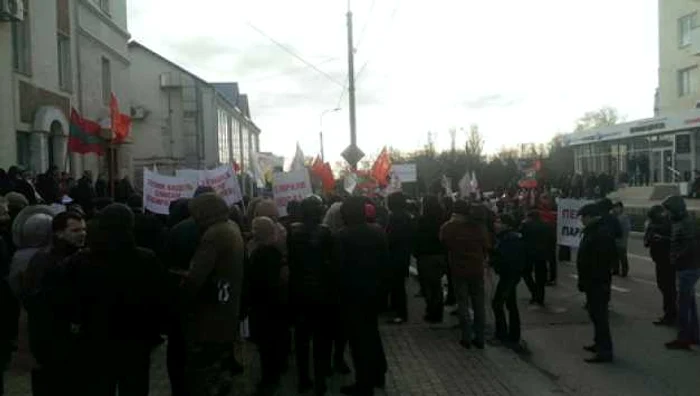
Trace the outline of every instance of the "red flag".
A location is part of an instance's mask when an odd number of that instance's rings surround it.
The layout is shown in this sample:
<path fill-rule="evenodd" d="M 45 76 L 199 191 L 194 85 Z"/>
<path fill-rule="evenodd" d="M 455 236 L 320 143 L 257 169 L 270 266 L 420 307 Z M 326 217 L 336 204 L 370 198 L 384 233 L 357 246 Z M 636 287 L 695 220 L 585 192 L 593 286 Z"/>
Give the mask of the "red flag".
<path fill-rule="evenodd" d="M 100 135 L 101 131 L 101 126 L 96 122 L 82 118 L 76 110 L 71 109 L 70 132 L 68 143 L 68 148 L 70 152 L 79 154 L 94 153 L 100 155 L 104 155 L 104 146 Z"/>
<path fill-rule="evenodd" d="M 335 190 L 335 179 L 333 173 L 329 164 L 321 161 L 320 157 L 316 157 L 311 167 L 311 172 L 322 181 L 323 189 L 326 193 Z"/>
<path fill-rule="evenodd" d="M 384 186 L 388 185 L 391 166 L 391 161 L 388 153 L 385 147 L 382 152 L 376 160 L 372 168 L 371 172 L 371 176 L 377 181 L 379 185 Z"/>
<path fill-rule="evenodd" d="M 111 124 L 113 135 L 113 143 L 122 143 L 128 137 L 131 124 L 131 119 L 128 115 L 120 113 L 118 102 L 116 97 L 112 92 L 110 103 L 110 110 Z"/>
<path fill-rule="evenodd" d="M 335 178 L 329 163 L 327 162 L 323 164 L 324 168 L 324 172 L 322 178 L 323 185 L 324 187 L 324 191 L 328 192 L 332 192 L 335 188 Z"/>

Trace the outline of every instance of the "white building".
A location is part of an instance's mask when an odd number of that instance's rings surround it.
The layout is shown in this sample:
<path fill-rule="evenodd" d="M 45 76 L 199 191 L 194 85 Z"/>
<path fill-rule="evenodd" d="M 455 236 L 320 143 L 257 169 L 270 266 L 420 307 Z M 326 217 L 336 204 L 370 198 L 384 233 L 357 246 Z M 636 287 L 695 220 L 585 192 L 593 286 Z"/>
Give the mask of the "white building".
<path fill-rule="evenodd" d="M 176 168 L 203 169 L 236 162 L 244 171 L 249 167 L 253 152 L 259 151 L 259 129 L 250 119 L 247 97 L 239 93 L 237 83 L 211 84 L 207 82 L 137 42 L 133 40 L 129 45 L 131 68 L 132 119 L 133 157 L 136 181 L 141 180 L 143 167 L 157 167 L 160 173 L 173 173 Z"/>
<path fill-rule="evenodd" d="M 608 173 L 619 177 L 636 186 L 675 184 L 691 181 L 694 177 L 694 171 L 700 169 L 700 38 L 699 16 L 700 2 L 684 0 L 659 0 L 659 87 L 655 95 L 654 113 L 652 118 L 633 121 L 613 126 L 594 129 L 570 134 L 564 140 L 574 147 L 575 163 L 575 173 Z"/>
<path fill-rule="evenodd" d="M 114 171 L 131 167 L 128 148 L 110 146 L 111 135 L 108 109 L 110 94 L 115 93 L 123 109 L 129 109 L 128 91 L 128 59 L 127 44 L 130 37 L 127 28 L 126 0 L 1 0 L 0 5 L 7 6 L 0 22 L 0 167 L 6 168 L 18 163 L 36 172 L 42 172 L 52 165 L 71 170 L 74 176 L 86 169 L 105 173 L 110 162 Z M 107 155 L 100 159 L 95 154 L 81 155 L 67 153 L 67 141 L 71 108 L 77 109 L 84 117 L 102 123 Z"/>
<path fill-rule="evenodd" d="M 659 109 L 660 115 L 689 110 L 697 107 L 700 100 L 700 71 L 697 67 L 700 63 L 700 28 L 698 28 L 700 6 L 700 2 L 684 0 L 664 0 L 658 2 L 659 6 Z"/>

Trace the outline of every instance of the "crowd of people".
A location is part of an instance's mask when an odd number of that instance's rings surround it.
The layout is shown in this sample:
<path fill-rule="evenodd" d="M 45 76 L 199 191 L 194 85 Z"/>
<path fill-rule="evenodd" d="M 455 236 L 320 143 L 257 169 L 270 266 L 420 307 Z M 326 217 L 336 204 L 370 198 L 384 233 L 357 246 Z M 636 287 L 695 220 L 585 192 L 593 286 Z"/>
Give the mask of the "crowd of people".
<path fill-rule="evenodd" d="M 520 349 L 521 332 L 516 290 L 522 278 L 530 291 L 532 304 L 545 306 L 545 286 L 556 284 L 556 217 L 552 198 L 544 194 L 529 200 L 507 196 L 492 205 L 483 200 L 428 196 L 415 203 L 399 192 L 382 199 L 313 196 L 289 204 L 283 218 L 273 200 L 259 197 L 231 207 L 208 187 L 199 187 L 192 198 L 173 201 L 167 217 L 144 212 L 140 195 L 122 193 L 116 200 L 96 194 L 89 174 L 85 175 L 84 191 L 77 186 L 46 200 L 31 183 L 14 172 L 0 205 L 0 367 L 4 373 L 17 346 L 20 310 L 26 311 L 29 347 L 36 364 L 30 376 L 33 395 L 148 395 L 151 352 L 167 339 L 167 366 L 173 395 L 224 395 L 233 392 L 233 377 L 244 371 L 233 350 L 241 337 L 241 321 L 249 323 L 249 338 L 258 348 L 262 375 L 256 394 L 274 395 L 292 354 L 296 358 L 298 391 L 325 395 L 327 378 L 336 373 L 349 374 L 344 352 L 348 345 L 356 382 L 341 389 L 345 395 L 371 395 L 384 384 L 388 365 L 379 331 L 379 313 L 389 314 L 391 324 L 400 325 L 408 321 L 406 282 L 413 256 L 416 260 L 421 293 L 426 302 L 425 322 L 442 323 L 446 305 L 457 304 L 461 347 L 483 349 L 486 342 Z M 585 226 L 577 258 L 579 289 L 586 294 L 588 310 L 595 328 L 595 344 L 585 348 L 595 354 L 588 363 L 609 362 L 613 356 L 607 309 L 613 273 L 627 276 L 625 220 L 621 206 L 606 199 L 583 207 L 579 213 Z M 658 324 L 681 323 L 679 337 L 668 348 L 686 348 L 698 340 L 693 288 L 698 276 L 694 227 L 681 201 L 671 197 L 661 208 L 653 208 L 646 239 L 657 265 L 666 314 Z M 495 321 L 494 339 L 485 340 L 486 303 L 485 274 L 492 269 L 499 276 L 490 304 Z M 678 304 L 674 301 L 676 284 L 669 268 L 679 271 Z M 55 173 L 47 172 L 42 182 L 56 188 Z M 447 293 L 443 292 L 443 279 L 447 278 Z"/>

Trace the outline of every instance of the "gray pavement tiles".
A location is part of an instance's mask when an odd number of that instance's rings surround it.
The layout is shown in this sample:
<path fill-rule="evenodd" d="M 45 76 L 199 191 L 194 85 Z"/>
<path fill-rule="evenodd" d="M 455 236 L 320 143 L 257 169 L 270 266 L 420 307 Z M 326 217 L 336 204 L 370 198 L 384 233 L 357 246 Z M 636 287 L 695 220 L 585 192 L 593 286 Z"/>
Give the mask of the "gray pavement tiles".
<path fill-rule="evenodd" d="M 403 325 L 381 325 L 381 332 L 386 352 L 389 369 L 387 374 L 385 390 L 378 390 L 376 394 L 401 396 L 420 395 L 472 395 L 479 396 L 490 395 L 543 396 L 558 388 L 550 379 L 506 348 L 489 347 L 485 350 L 465 350 L 458 344 L 459 332 L 453 327 L 457 319 L 446 314 L 446 322 L 441 325 L 429 325 L 422 322 L 424 306 L 423 299 L 409 297 L 411 321 Z M 235 395 L 251 395 L 259 378 L 259 363 L 255 346 L 244 342 L 237 351 L 238 358 L 247 370 L 236 378 Z M 156 396 L 170 395 L 165 359 L 165 347 L 160 347 L 154 352 L 151 373 L 151 395 Z M 30 395 L 28 367 L 15 367 L 7 376 L 7 396 Z M 296 395 L 296 373 L 293 357 L 290 357 L 290 370 L 284 377 L 279 396 Z M 340 386 L 352 383 L 354 378 L 352 374 L 345 376 L 334 375 L 329 384 L 329 395 L 339 395 Z M 410 280 L 408 295 L 413 296 L 417 290 L 416 282 Z"/>

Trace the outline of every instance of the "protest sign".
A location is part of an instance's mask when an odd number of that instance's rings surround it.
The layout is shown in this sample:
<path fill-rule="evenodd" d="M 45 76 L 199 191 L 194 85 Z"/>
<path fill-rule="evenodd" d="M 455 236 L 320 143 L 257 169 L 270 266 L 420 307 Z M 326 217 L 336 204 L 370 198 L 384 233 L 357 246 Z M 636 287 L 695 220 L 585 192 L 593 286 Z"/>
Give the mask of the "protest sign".
<path fill-rule="evenodd" d="M 273 194 L 280 216 L 283 217 L 287 215 L 287 204 L 291 201 L 300 201 L 313 194 L 312 188 L 308 171 L 306 168 L 298 170 L 284 173 L 276 173 L 273 177 Z"/>
<path fill-rule="evenodd" d="M 592 203 L 593 201 L 577 199 L 559 199 L 557 203 L 558 207 L 557 220 L 557 244 L 577 248 L 582 237 L 583 226 L 578 216 L 579 209 L 587 204 Z"/>
<path fill-rule="evenodd" d="M 143 189 L 143 208 L 154 213 L 166 215 L 169 214 L 169 206 L 171 202 L 181 198 L 187 198 L 192 197 L 197 185 L 185 178 L 161 175 L 144 168 Z"/>
<path fill-rule="evenodd" d="M 199 186 L 210 186 L 225 200 L 228 205 L 232 205 L 242 200 L 242 195 L 239 183 L 232 167 L 224 165 L 218 168 L 210 170 L 200 170 L 184 169 L 176 171 L 176 176 L 187 180 Z"/>
<path fill-rule="evenodd" d="M 417 181 L 417 167 L 415 163 L 411 164 L 393 164 L 391 170 L 402 183 L 408 183 Z"/>

